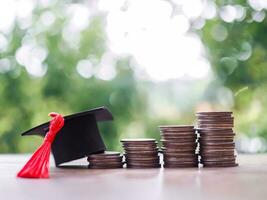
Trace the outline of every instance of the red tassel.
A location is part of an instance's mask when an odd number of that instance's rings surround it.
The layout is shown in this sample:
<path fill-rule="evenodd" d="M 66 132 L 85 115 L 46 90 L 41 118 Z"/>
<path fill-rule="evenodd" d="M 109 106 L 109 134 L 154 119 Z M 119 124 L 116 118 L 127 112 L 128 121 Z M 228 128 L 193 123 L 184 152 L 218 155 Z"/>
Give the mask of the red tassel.
<path fill-rule="evenodd" d="M 53 113 L 48 114 L 53 118 L 50 122 L 49 130 L 46 135 L 43 143 L 32 156 L 30 159 L 20 171 L 17 175 L 17 177 L 26 178 L 49 178 L 49 162 L 51 149 L 51 145 L 56 135 L 64 125 L 64 119 L 61 114 Z"/>

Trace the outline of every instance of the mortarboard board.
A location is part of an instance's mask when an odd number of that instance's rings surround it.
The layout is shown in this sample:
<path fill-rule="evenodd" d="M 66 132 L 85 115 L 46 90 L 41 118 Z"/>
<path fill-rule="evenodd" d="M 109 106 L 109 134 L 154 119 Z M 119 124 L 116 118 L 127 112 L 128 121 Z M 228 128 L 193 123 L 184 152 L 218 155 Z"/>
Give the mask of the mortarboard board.
<path fill-rule="evenodd" d="M 82 158 L 90 154 L 105 151 L 106 148 L 98 129 L 97 122 L 100 121 L 104 121 L 113 120 L 113 117 L 111 113 L 108 109 L 104 107 L 98 108 L 82 112 L 66 116 L 64 116 L 65 124 L 56 136 L 54 141 L 52 145 L 52 153 L 53 153 L 56 165 L 57 166 L 63 163 Z M 22 132 L 22 136 L 29 135 L 36 135 L 45 136 L 49 129 L 49 122 L 47 122 L 31 129 L 23 133 Z"/>

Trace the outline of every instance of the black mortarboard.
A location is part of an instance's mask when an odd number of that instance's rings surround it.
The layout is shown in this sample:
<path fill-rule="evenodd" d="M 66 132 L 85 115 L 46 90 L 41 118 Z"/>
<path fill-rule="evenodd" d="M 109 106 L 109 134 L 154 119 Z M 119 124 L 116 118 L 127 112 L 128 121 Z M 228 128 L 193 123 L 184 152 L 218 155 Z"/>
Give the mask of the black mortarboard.
<path fill-rule="evenodd" d="M 53 153 L 56 165 L 57 166 L 63 163 L 82 158 L 90 154 L 105 151 L 106 148 L 98 129 L 97 121 L 105 121 L 113 119 L 111 112 L 105 107 L 98 108 L 82 112 L 66 116 L 64 115 L 65 123 L 62 129 L 58 132 L 52 145 L 52 153 Z M 49 129 L 49 122 L 47 122 L 31 129 L 23 133 L 22 132 L 22 136 L 27 135 L 36 135 L 45 136 Z"/>

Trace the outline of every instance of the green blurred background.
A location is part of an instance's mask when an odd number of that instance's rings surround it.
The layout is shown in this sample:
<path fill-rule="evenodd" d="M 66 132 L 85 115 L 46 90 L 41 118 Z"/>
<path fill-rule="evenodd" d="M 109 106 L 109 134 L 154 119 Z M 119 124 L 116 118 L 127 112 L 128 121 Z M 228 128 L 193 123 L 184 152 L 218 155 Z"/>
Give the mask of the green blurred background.
<path fill-rule="evenodd" d="M 234 111 L 237 151 L 251 153 L 266 151 L 267 128 L 267 22 L 266 18 L 267 0 L 196 0 L 192 1 L 178 0 L 113 0 L 64 1 L 50 0 L 11 0 L 0 2 L 0 153 L 9 153 L 32 152 L 42 142 L 40 137 L 21 137 L 20 133 L 34 126 L 49 120 L 47 115 L 51 110 L 65 115 L 101 106 L 109 107 L 114 116 L 114 122 L 99 123 L 100 130 L 109 150 L 120 150 L 120 139 L 126 137 L 151 137 L 159 139 L 158 125 L 167 124 L 195 124 L 194 112 L 199 111 L 211 111 L 230 110 Z"/>

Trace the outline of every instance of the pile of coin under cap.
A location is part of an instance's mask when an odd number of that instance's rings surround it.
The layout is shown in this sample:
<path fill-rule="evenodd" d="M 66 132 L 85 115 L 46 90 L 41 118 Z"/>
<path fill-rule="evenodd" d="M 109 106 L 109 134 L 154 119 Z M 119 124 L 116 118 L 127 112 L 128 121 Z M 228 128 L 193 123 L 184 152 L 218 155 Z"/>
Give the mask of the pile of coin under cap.
<path fill-rule="evenodd" d="M 145 138 L 139 139 L 141 138 L 137 139 L 122 139 L 121 142 L 125 152 L 125 159 L 127 166 L 127 168 L 156 168 L 160 167 L 160 164 L 158 152 L 157 141 L 154 139 Z"/>
<path fill-rule="evenodd" d="M 199 134 L 199 139 L 201 163 L 202 163 L 204 167 L 233 167 L 238 165 L 236 162 L 235 148 L 235 144 L 234 139 L 235 133 L 233 132 L 234 122 L 234 117 L 232 116 L 232 112 L 196 112 L 198 126 L 197 131 Z"/>
<path fill-rule="evenodd" d="M 161 136 L 163 159 L 165 168 L 173 168 L 194 167 L 198 167 L 198 156 L 196 153 L 197 143 L 196 138 L 197 140 L 197 136 L 195 132 L 194 126 L 188 125 L 171 125 L 169 126 L 159 126 Z"/>
<path fill-rule="evenodd" d="M 107 169 L 122 168 L 123 166 L 122 157 L 123 159 L 123 157 L 120 152 L 106 151 L 104 153 L 94 154 L 89 155 L 87 159 L 89 163 L 89 168 L 94 169 Z"/>

